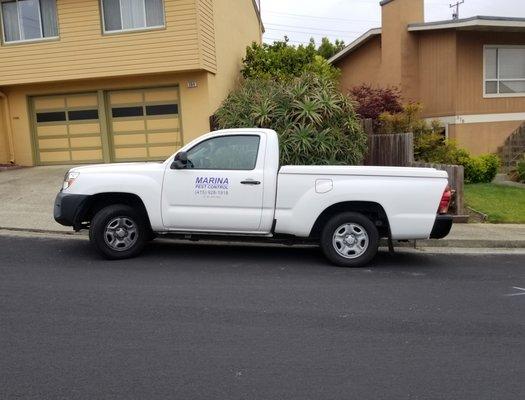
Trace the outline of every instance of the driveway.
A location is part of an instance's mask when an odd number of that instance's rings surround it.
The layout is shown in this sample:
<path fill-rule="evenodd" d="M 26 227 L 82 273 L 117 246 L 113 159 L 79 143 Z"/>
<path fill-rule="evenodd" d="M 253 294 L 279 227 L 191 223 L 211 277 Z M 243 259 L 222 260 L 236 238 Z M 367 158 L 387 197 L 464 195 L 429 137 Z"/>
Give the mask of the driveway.
<path fill-rule="evenodd" d="M 53 220 L 53 208 L 54 200 L 63 180 L 64 175 L 72 167 L 62 165 L 19 169 L 0 172 L 0 228 L 10 228 L 35 230 L 66 231 L 71 231 L 71 228 L 61 226 Z"/>

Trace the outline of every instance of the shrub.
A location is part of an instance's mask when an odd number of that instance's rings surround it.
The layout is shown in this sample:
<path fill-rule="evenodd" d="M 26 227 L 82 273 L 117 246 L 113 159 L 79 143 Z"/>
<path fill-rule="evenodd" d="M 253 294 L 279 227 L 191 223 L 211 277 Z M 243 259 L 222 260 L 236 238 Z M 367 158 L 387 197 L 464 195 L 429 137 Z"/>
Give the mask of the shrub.
<path fill-rule="evenodd" d="M 521 182 L 525 182 L 525 155 L 522 160 L 518 162 L 516 170 L 517 176 L 519 181 Z"/>
<path fill-rule="evenodd" d="M 349 94 L 356 103 L 356 111 L 361 118 L 366 119 L 372 119 L 374 122 L 374 127 L 376 130 L 379 126 L 379 116 L 384 113 L 388 113 L 395 114 L 403 111 L 400 92 L 397 88 L 374 88 L 369 85 L 364 84 L 364 85 L 354 87 L 350 90 Z"/>
<path fill-rule="evenodd" d="M 300 76 L 306 71 L 314 72 L 331 79 L 337 79 L 339 76 L 339 70 L 327 62 L 327 60 L 320 54 L 312 39 L 307 46 L 301 45 L 297 46 L 289 45 L 287 37 L 282 41 L 276 41 L 272 44 L 265 43 L 261 44 L 254 43 L 247 48 L 242 70 L 241 71 L 244 78 L 260 78 L 267 79 L 271 78 L 282 79 L 288 79 Z M 327 52 L 326 43 L 323 48 L 323 52 Z M 341 42 L 337 45 L 340 46 Z"/>
<path fill-rule="evenodd" d="M 445 138 L 443 134 L 443 128 L 439 121 L 427 122 L 420 117 L 422 109 L 421 105 L 417 103 L 410 103 L 403 108 L 402 112 L 394 113 L 384 113 L 379 116 L 380 128 L 381 133 L 395 133 L 412 132 L 414 136 L 414 156 L 416 160 L 433 163 L 463 165 L 465 169 L 465 181 L 469 183 L 487 183 L 492 181 L 496 175 L 500 164 L 500 159 L 496 155 L 488 154 L 473 158 L 465 149 L 459 148 L 455 142 Z"/>
<path fill-rule="evenodd" d="M 281 164 L 356 164 L 361 162 L 366 148 L 367 137 L 363 132 L 350 100 L 338 90 L 337 83 L 327 77 L 319 76 L 306 71 L 300 77 L 283 81 L 255 78 L 245 80 L 238 89 L 231 93 L 216 113 L 219 128 L 250 127 L 271 128 L 278 132 L 281 144 Z"/>
<path fill-rule="evenodd" d="M 490 183 L 496 176 L 500 163 L 500 159 L 496 155 L 488 154 L 477 157 L 470 157 L 462 163 L 465 169 L 465 182 L 470 183 Z"/>

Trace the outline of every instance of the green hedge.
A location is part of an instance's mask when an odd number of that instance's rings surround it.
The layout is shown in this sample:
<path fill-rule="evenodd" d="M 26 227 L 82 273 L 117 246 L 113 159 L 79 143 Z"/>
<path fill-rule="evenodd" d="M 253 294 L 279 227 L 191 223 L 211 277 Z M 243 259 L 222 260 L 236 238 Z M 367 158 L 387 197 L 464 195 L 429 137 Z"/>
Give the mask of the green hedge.
<path fill-rule="evenodd" d="M 489 154 L 476 157 L 469 157 L 463 161 L 463 165 L 465 169 L 465 181 L 468 183 L 490 183 L 496 176 L 500 163 L 499 157 L 493 154 Z"/>

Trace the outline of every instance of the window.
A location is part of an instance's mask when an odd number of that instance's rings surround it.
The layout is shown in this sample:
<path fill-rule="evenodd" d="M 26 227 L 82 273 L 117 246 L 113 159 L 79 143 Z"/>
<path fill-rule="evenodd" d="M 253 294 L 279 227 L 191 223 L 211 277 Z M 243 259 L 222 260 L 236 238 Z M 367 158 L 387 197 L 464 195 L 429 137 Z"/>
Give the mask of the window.
<path fill-rule="evenodd" d="M 163 104 L 159 105 L 147 105 L 146 108 L 146 115 L 154 116 L 155 115 L 165 115 L 178 114 L 178 105 L 176 104 Z"/>
<path fill-rule="evenodd" d="M 102 0 L 104 28 L 104 32 L 115 32 L 160 27 L 164 27 L 164 13 L 163 0 Z"/>
<path fill-rule="evenodd" d="M 486 46 L 484 50 L 484 71 L 484 92 L 486 96 L 525 96 L 525 46 Z"/>
<path fill-rule="evenodd" d="M 112 108 L 112 115 L 114 118 L 129 117 L 133 117 L 142 116 L 144 115 L 142 106 L 138 106 L 134 107 L 120 107 Z"/>
<path fill-rule="evenodd" d="M 252 170 L 255 168 L 257 159 L 260 137 L 256 135 L 236 135 L 232 136 L 225 136 L 209 139 L 198 144 L 188 151 L 188 157 L 190 168 L 201 169 L 234 170 Z"/>
<path fill-rule="evenodd" d="M 98 111 L 97 109 L 91 109 L 89 110 L 68 111 L 68 119 L 69 121 L 90 120 L 95 120 L 99 118 Z"/>
<path fill-rule="evenodd" d="M 27 41 L 58 37 L 57 17 L 56 8 L 56 0 L 0 0 L 1 6 L 3 33 L 3 38 L 6 43 L 13 42 Z"/>
<path fill-rule="evenodd" d="M 37 120 L 38 123 L 49 122 L 61 122 L 66 121 L 66 114 L 63 110 L 58 112 L 48 112 L 38 113 L 36 114 Z"/>

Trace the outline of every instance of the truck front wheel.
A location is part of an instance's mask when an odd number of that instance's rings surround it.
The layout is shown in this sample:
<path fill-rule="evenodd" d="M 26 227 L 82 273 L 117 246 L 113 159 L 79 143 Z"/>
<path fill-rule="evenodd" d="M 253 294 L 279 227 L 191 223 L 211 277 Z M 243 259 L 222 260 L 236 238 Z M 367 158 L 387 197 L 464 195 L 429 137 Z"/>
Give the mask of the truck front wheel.
<path fill-rule="evenodd" d="M 122 259 L 134 257 L 141 252 L 148 238 L 148 234 L 144 217 L 132 207 L 120 204 L 105 207 L 97 212 L 91 222 L 89 233 L 90 241 L 99 252 L 107 259 Z"/>
<path fill-rule="evenodd" d="M 326 223 L 322 231 L 320 243 L 324 255 L 333 263 L 339 266 L 346 267 L 360 267 L 364 266 L 373 259 L 376 254 L 378 249 L 379 237 L 378 231 L 374 223 L 368 218 L 361 214 L 353 212 L 345 212 L 334 216 Z"/>

